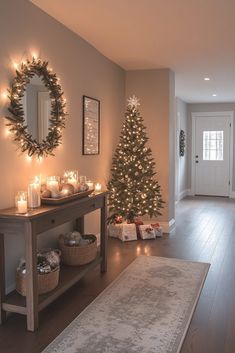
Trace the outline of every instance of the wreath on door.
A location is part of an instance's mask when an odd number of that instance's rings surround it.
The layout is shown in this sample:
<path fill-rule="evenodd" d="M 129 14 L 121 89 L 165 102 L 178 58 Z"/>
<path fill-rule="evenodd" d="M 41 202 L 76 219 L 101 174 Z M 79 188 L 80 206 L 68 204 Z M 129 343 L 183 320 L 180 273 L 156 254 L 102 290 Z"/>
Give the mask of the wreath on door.
<path fill-rule="evenodd" d="M 185 154 L 185 134 L 184 130 L 180 130 L 179 146 L 180 155 L 182 158 Z"/>

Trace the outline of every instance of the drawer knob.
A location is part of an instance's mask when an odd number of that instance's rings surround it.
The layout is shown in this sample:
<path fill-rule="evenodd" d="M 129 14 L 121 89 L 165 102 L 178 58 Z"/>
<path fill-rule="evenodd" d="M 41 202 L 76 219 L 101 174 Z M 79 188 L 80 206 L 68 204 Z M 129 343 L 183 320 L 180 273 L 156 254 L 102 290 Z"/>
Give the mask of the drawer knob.
<path fill-rule="evenodd" d="M 53 225 L 55 223 L 55 219 L 52 219 L 51 222 Z"/>

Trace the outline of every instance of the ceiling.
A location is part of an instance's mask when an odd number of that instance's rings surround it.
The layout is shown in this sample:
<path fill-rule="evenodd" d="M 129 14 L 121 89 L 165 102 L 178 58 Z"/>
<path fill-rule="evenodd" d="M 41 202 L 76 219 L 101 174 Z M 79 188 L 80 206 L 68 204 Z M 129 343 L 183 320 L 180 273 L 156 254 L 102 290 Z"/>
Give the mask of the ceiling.
<path fill-rule="evenodd" d="M 103 54 L 126 70 L 145 69 L 170 68 L 176 73 L 176 95 L 187 102 L 235 102 L 235 0 L 229 0 L 32 0 L 33 3 L 89 42 Z M 209 77 L 211 81 L 204 81 L 204 77 Z"/>

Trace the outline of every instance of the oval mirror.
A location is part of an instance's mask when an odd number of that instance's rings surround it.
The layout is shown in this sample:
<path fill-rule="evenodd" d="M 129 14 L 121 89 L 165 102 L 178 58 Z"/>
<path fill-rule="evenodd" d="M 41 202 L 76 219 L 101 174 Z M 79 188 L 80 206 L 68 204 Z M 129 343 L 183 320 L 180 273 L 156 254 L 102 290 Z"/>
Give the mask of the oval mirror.
<path fill-rule="evenodd" d="M 34 59 L 21 64 L 21 69 L 16 71 L 16 75 L 8 92 L 9 92 L 10 105 L 8 109 L 12 116 L 5 117 L 10 121 L 7 125 L 13 134 L 14 141 L 17 142 L 22 152 L 27 151 L 29 156 L 37 155 L 39 157 L 53 155 L 53 151 L 61 142 L 62 135 L 61 131 L 65 126 L 65 100 L 63 97 L 63 92 L 58 79 L 55 73 L 48 69 L 48 62 Z"/>
<path fill-rule="evenodd" d="M 46 87 L 41 78 L 36 75 L 31 78 L 29 83 L 26 85 L 26 89 L 22 98 L 22 102 L 24 111 L 24 119 L 27 126 L 27 132 L 31 135 L 33 139 L 40 143 L 46 138 L 49 132 L 51 104 L 49 92 L 48 88 Z"/>

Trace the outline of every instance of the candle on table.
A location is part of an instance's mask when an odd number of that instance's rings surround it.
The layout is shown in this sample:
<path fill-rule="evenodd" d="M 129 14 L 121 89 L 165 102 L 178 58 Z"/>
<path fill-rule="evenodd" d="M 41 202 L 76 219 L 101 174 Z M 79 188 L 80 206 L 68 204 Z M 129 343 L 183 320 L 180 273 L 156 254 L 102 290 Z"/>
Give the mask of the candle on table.
<path fill-rule="evenodd" d="M 100 192 L 102 188 L 102 185 L 100 183 L 96 183 L 95 186 L 95 190 L 96 192 Z"/>
<path fill-rule="evenodd" d="M 74 170 L 76 171 L 65 171 L 64 173 L 64 177 L 67 183 L 68 183 L 72 185 L 73 185 L 75 191 L 77 190 L 78 182 L 78 171 Z"/>
<path fill-rule="evenodd" d="M 19 192 L 18 193 L 16 198 L 17 198 L 16 204 L 17 206 L 17 211 L 19 214 L 23 214 L 27 213 L 28 206 L 27 205 L 27 192 L 21 191 Z"/>
<path fill-rule="evenodd" d="M 86 176 L 80 176 L 80 184 L 84 185 L 85 183 L 86 185 Z"/>
<path fill-rule="evenodd" d="M 41 203 L 40 191 L 41 185 L 40 181 L 40 177 L 36 176 L 29 185 L 28 188 L 28 199 L 29 207 L 31 208 L 35 208 L 40 207 Z"/>
<path fill-rule="evenodd" d="M 59 191 L 59 177 L 57 176 L 50 176 L 48 177 L 47 178 L 47 189 L 51 191 L 52 192 L 58 193 Z"/>
<path fill-rule="evenodd" d="M 86 185 L 87 184 L 89 188 L 89 190 L 93 190 L 94 188 L 94 183 L 91 181 L 87 181 Z"/>

